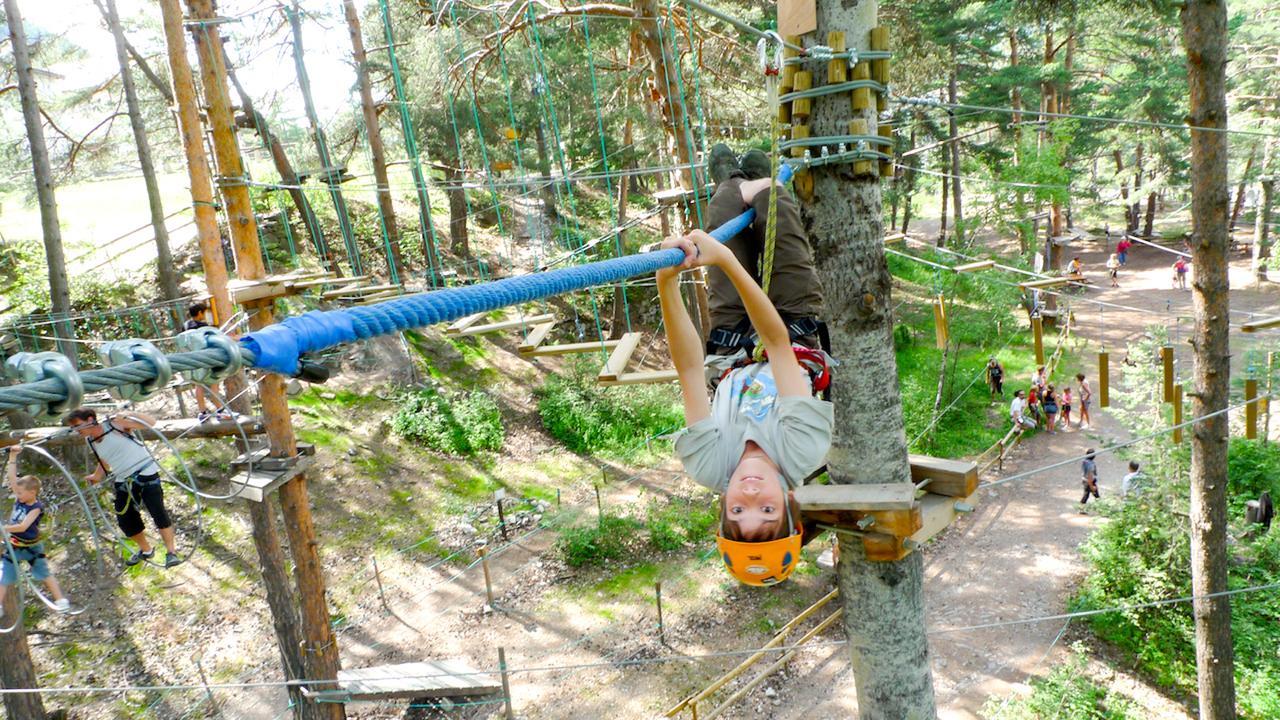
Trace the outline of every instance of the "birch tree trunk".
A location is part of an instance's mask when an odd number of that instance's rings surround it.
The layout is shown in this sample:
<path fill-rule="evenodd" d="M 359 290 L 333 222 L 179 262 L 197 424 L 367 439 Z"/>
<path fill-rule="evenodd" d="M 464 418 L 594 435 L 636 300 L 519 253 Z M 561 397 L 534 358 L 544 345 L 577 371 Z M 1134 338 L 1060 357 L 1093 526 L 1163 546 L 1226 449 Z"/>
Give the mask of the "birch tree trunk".
<path fill-rule="evenodd" d="M 157 273 L 162 295 L 166 300 L 176 300 L 180 293 L 166 225 L 164 210 L 147 133 L 130 67 L 126 40 L 120 22 L 115 0 L 104 0 L 98 7 L 113 37 L 127 109 L 141 172 L 144 180 L 157 253 Z"/>
<path fill-rule="evenodd" d="M 885 483 L 910 481 L 904 425 L 892 336 L 891 279 L 884 256 L 880 185 L 876 175 L 854 177 L 852 165 L 838 164 L 815 168 L 813 201 L 802 206 L 802 216 L 814 247 L 826 301 L 833 353 L 857 372 L 844 373 L 834 389 L 836 423 L 828 465 L 833 481 L 840 483 Z M 936 717 L 922 597 L 922 556 L 916 552 L 897 562 L 869 562 L 860 541 L 842 535 L 838 580 L 861 719 L 868 720 L 922 720 Z M 818 31 L 809 37 L 824 38 L 832 31 L 845 32 L 849 48 L 868 50 L 868 33 L 877 23 L 877 0 L 849 3 L 838 0 L 818 0 Z M 845 134 L 853 114 L 847 93 L 814 98 L 812 126 L 814 136 Z M 826 73 L 815 73 L 815 85 L 826 80 Z M 863 114 L 874 129 L 874 113 Z"/>
<path fill-rule="evenodd" d="M 401 274 L 404 267 L 392 196 L 389 183 L 385 151 L 379 126 L 378 113 L 374 104 L 359 16 L 353 0 L 343 0 L 343 7 L 352 43 L 352 55 L 356 70 L 364 122 L 377 188 L 376 192 L 379 211 L 389 247 L 390 265 L 390 275 L 393 281 L 405 282 Z"/>
<path fill-rule="evenodd" d="M 65 317 L 71 311 L 69 287 L 52 171 L 45 138 L 28 42 L 17 0 L 3 0 L 23 116 L 31 155 L 36 193 L 39 207 L 48 272 L 51 305 L 54 315 Z M 78 364 L 70 320 L 64 320 L 53 325 L 54 335 L 58 337 L 58 350 L 72 360 L 73 365 Z"/>
<path fill-rule="evenodd" d="M 1230 378 L 1228 330 L 1229 294 L 1227 252 L 1229 236 L 1228 138 L 1223 132 L 1195 131 L 1197 127 L 1225 129 L 1228 123 L 1226 96 L 1227 9 L 1224 0 L 1187 0 L 1180 10 L 1183 40 L 1187 59 L 1190 104 L 1192 201 L 1194 281 L 1192 287 L 1195 322 L 1193 334 L 1195 391 L 1192 395 L 1192 415 L 1197 418 L 1226 409 L 1229 400 Z M 1235 717 L 1234 663 L 1231 628 L 1231 605 L 1229 597 L 1203 598 L 1227 590 L 1227 482 L 1228 416 L 1222 414 L 1195 424 L 1192 436 L 1190 531 L 1194 601 L 1194 617 L 1200 717 L 1204 720 L 1228 720 Z"/>

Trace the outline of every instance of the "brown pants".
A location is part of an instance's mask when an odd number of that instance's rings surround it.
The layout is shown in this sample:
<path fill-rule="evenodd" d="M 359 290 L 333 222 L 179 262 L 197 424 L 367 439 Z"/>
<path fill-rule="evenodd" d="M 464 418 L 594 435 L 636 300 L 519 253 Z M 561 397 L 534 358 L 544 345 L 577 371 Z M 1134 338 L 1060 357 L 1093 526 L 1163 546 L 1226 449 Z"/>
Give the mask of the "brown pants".
<path fill-rule="evenodd" d="M 822 303 L 822 292 L 814 266 L 813 254 L 802 224 L 797 205 L 788 191 L 778 194 L 776 237 L 772 275 L 768 297 L 785 320 L 819 316 Z M 757 282 L 763 284 L 761 277 L 770 189 L 759 193 L 751 204 L 757 214 L 755 223 L 726 243 L 738 260 Z M 718 268 L 710 267 L 708 271 L 709 308 L 713 328 L 732 329 L 748 317 L 739 294 L 726 274 Z M 719 185 L 710 201 L 706 216 L 707 230 L 716 228 L 745 211 L 740 189 L 743 178 L 729 178 Z"/>

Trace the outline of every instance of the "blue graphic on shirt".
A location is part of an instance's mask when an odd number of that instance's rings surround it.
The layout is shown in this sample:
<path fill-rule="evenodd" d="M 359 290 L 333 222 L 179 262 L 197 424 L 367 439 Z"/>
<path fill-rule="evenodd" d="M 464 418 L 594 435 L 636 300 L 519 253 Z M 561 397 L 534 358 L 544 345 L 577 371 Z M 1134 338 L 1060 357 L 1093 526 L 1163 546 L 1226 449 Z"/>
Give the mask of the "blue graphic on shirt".
<path fill-rule="evenodd" d="M 777 404 L 778 391 L 772 373 L 761 371 L 754 373 L 740 373 L 734 379 L 733 394 L 738 413 L 757 422 L 762 422 Z"/>
<path fill-rule="evenodd" d="M 43 503 L 38 500 L 31 504 L 15 502 L 8 524 L 13 525 L 22 524 L 30 513 L 38 509 L 43 510 Z M 39 541 L 39 527 L 43 517 L 43 512 L 27 530 L 10 534 L 19 544 L 29 544 Z"/>

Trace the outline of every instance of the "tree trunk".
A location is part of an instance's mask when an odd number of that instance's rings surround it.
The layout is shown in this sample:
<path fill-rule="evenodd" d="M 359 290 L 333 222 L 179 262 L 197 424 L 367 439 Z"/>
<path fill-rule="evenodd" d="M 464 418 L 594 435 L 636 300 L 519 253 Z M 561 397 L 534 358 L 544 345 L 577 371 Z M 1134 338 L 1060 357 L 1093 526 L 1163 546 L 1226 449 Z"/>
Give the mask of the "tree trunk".
<path fill-rule="evenodd" d="M 1143 232 L 1143 237 L 1149 238 L 1153 237 L 1154 230 L 1153 226 L 1156 207 L 1157 192 L 1150 192 L 1147 197 L 1146 210 L 1146 214 Z"/>
<path fill-rule="evenodd" d="M 409 110 L 407 93 L 401 81 L 394 30 L 387 0 L 379 0 L 379 6 L 395 92 L 394 96 L 400 118 L 402 135 L 418 202 L 420 231 L 423 246 L 425 261 L 430 271 L 430 286 L 435 287 L 443 282 L 440 265 L 437 239 L 433 219 L 427 178 L 423 171 L 418 149 L 416 133 Z"/>
<path fill-rule="evenodd" d="M 1129 215 L 1132 224 L 1128 231 L 1137 235 L 1139 228 L 1139 224 L 1142 218 L 1140 197 L 1144 172 L 1144 144 L 1139 142 L 1136 149 L 1135 156 L 1133 188 L 1132 197 L 1133 201 L 1131 211 Z"/>
<path fill-rule="evenodd" d="M 901 229 L 902 234 L 908 233 L 913 210 L 912 205 L 917 173 L 915 171 L 917 160 L 912 155 L 907 161 L 907 166 L 903 172 L 904 187 L 903 194 L 903 215 Z M 911 123 L 910 146 L 914 149 L 916 145 L 918 123 Z"/>
<path fill-rule="evenodd" d="M 1255 237 L 1253 245 L 1252 262 L 1252 268 L 1256 283 L 1260 284 L 1267 281 L 1267 265 L 1266 261 L 1270 256 L 1270 232 L 1271 214 L 1274 197 L 1275 180 L 1268 177 L 1261 182 L 1261 199 L 1255 223 Z"/>
<path fill-rule="evenodd" d="M 952 174 L 950 170 L 950 154 L 944 145 L 941 150 L 941 166 L 943 170 L 943 175 L 940 179 L 941 190 L 940 221 L 939 233 L 935 243 L 939 247 L 945 247 L 948 223 L 948 209 L 950 189 L 949 175 Z M 953 114 L 955 110 L 949 110 L 948 114 Z"/>
<path fill-rule="evenodd" d="M 6 625 L 16 621 L 18 626 L 8 633 L 0 635 L 0 655 L 5 659 L 0 664 L 0 687 L 15 690 L 29 688 L 38 689 L 38 678 L 31 658 L 22 615 L 23 609 L 17 601 L 17 593 L 11 589 L 6 595 L 3 603 L 4 619 L 0 624 Z M 41 695 L 37 692 L 22 694 L 3 694 L 3 704 L 8 718 L 29 718 L 34 720 L 46 717 Z"/>
<path fill-rule="evenodd" d="M 669 66 L 676 61 L 666 46 L 663 30 L 658 23 L 661 13 L 657 0 L 634 0 L 635 21 L 641 45 L 649 56 L 651 76 L 663 118 L 663 126 L 668 139 L 669 154 L 677 159 L 677 164 L 687 166 L 692 163 L 694 143 L 687 130 L 688 124 L 685 105 L 680 99 L 678 70 Z M 693 189 L 698 184 L 691 169 L 685 168 L 679 172 L 681 186 L 686 189 Z"/>
<path fill-rule="evenodd" d="M 550 158 L 546 140 L 545 129 L 540 116 L 535 123 L 535 135 L 538 157 L 539 171 L 543 185 L 541 194 L 546 208 L 546 213 L 548 217 L 553 219 L 559 216 L 555 196 L 555 188 L 551 179 Z"/>
<path fill-rule="evenodd" d="M 1229 126 L 1226 100 L 1227 10 L 1224 0 L 1187 0 L 1180 10 L 1190 92 L 1191 159 L 1194 280 L 1192 290 L 1195 324 L 1193 334 L 1195 392 L 1192 396 L 1192 416 L 1198 418 L 1222 411 L 1228 406 L 1230 385 L 1228 249 L 1228 137 L 1224 132 L 1195 130 L 1200 127 L 1222 130 Z M 1203 596 L 1228 590 L 1227 523 L 1227 483 L 1228 417 L 1223 413 L 1195 424 L 1192 436 L 1190 527 L 1195 626 L 1199 708 L 1201 720 L 1228 720 L 1235 717 L 1234 663 L 1231 627 L 1231 598 Z"/>
<path fill-rule="evenodd" d="M 1242 211 L 1244 204 L 1248 177 L 1253 166 L 1257 150 L 1256 143 L 1251 149 L 1239 182 L 1235 201 L 1232 207 L 1228 228 L 1230 232 L 1234 232 L 1240 215 Z"/>
<path fill-rule="evenodd" d="M 275 168 L 293 203 L 319 257 L 326 261 L 334 274 L 340 277 L 342 273 L 336 254 L 328 244 L 318 220 L 281 141 L 271 130 L 266 120 L 256 109 L 250 97 L 240 82 L 228 58 L 224 58 L 228 78 L 239 99 L 242 112 L 269 151 Z"/>
<path fill-rule="evenodd" d="M 157 273 L 163 299 L 171 301 L 177 299 L 180 293 L 165 220 L 165 215 L 146 129 L 130 67 L 125 38 L 114 0 L 104 0 L 98 7 L 113 37 L 120 71 L 126 106 L 132 130 L 141 172 L 144 180 L 157 253 Z"/>
<path fill-rule="evenodd" d="M 364 122 L 377 189 L 377 200 L 383 228 L 387 238 L 389 261 L 389 274 L 392 283 L 404 283 L 401 273 L 404 267 L 392 196 L 389 181 L 385 153 L 380 130 L 377 109 L 374 105 L 359 17 L 353 0 L 343 0 L 344 11 L 352 43 L 352 54 L 358 81 Z"/>
<path fill-rule="evenodd" d="M 48 270 L 48 278 L 52 311 L 55 317 L 64 318 L 71 310 L 69 286 L 54 187 L 54 181 L 43 131 L 43 124 L 31 62 L 29 46 L 17 0 L 4 0 L 4 5 L 20 99 L 29 144 L 36 193 L 41 217 L 42 231 Z M 53 325 L 53 334 L 58 337 L 58 350 L 68 357 L 74 365 L 78 365 L 71 321 L 63 319 Z"/>
<path fill-rule="evenodd" d="M 835 426 L 828 466 L 834 483 L 887 483 L 911 481 L 892 333 L 891 279 L 884 257 L 880 186 L 876 175 L 854 176 L 849 165 L 830 165 L 813 168 L 814 190 L 812 203 L 802 206 L 802 216 L 815 250 L 819 273 L 826 295 L 826 317 L 830 325 L 833 355 L 850 360 L 858 368 L 834 386 Z M 917 551 L 896 562 L 868 562 L 861 541 L 841 534 L 838 579 L 861 718 L 868 720 L 922 720 L 936 716 L 922 597 L 923 556 Z M 869 30 L 877 24 L 877 1 L 850 2 L 820 0 L 817 7 L 818 27 L 814 37 L 825 38 L 830 31 L 844 32 L 850 48 L 866 50 Z M 853 113 L 848 94 L 838 93 L 813 99 L 812 134 L 832 135 L 846 132 Z M 861 114 L 874 129 L 876 116 L 870 111 Z M 815 85 L 826 80 L 826 73 L 815 73 Z"/>
<path fill-rule="evenodd" d="M 451 251 L 459 257 L 470 258 L 471 254 L 469 243 L 467 220 L 467 204 L 463 185 L 464 177 L 460 169 L 451 165 L 446 165 L 444 170 L 450 215 L 450 227 Z"/>
<path fill-rule="evenodd" d="M 614 287 L 610 339 L 619 339 L 630 326 L 630 321 L 625 286 L 618 282 Z M 629 202 L 631 175 L 623 175 L 619 180 L 617 195 L 617 208 L 616 225 L 620 227 L 626 222 Z M 632 120 L 628 114 L 624 124 L 622 147 L 630 147 L 634 141 Z M 626 230 L 618 230 L 617 234 L 618 252 L 620 257 L 624 251 Z M 630 95 L 628 90 L 628 101 Z"/>
<path fill-rule="evenodd" d="M 296 0 L 292 6 L 283 6 L 291 28 L 293 54 L 297 79 L 320 165 L 318 175 L 327 186 L 348 255 L 348 264 L 353 275 L 363 275 L 363 268 L 358 244 L 354 235 L 350 217 L 341 188 L 341 173 L 329 153 L 326 136 L 320 123 L 311 92 L 308 72 L 305 64 L 301 30 L 300 15 Z"/>
<path fill-rule="evenodd" d="M 1124 207 L 1125 212 L 1126 232 L 1133 232 L 1133 228 L 1136 228 L 1137 222 L 1133 215 L 1133 205 L 1129 203 L 1130 195 L 1128 180 L 1122 174 L 1124 170 L 1123 158 L 1120 150 L 1113 150 L 1113 156 L 1116 168 L 1116 177 L 1120 182 L 1120 192 Z"/>
<path fill-rule="evenodd" d="M 961 182 L 960 145 L 958 137 L 958 125 L 954 108 L 948 111 L 950 166 L 952 188 L 951 193 L 954 219 L 955 237 L 958 244 L 963 243 L 964 236 Z M 948 83 L 948 101 L 954 106 L 958 101 L 957 55 L 955 43 L 950 46 L 950 67 Z"/>

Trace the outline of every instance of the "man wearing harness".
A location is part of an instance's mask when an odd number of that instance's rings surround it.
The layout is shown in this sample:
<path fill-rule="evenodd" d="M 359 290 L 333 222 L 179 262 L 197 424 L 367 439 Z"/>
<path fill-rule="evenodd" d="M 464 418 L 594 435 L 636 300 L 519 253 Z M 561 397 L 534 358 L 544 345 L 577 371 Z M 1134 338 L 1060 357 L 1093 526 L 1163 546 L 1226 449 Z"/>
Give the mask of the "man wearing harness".
<path fill-rule="evenodd" d="M 183 562 L 177 552 L 173 524 L 165 507 L 159 467 L 145 446 L 129 433 L 154 425 L 154 419 L 140 414 L 114 416 L 100 423 L 94 410 L 81 407 L 69 414 L 64 422 L 85 438 L 97 461 L 95 470 L 83 479 L 95 485 L 110 474 L 114 481 L 114 507 L 118 525 L 126 537 L 137 545 L 138 550 L 126 559 L 126 565 L 133 566 L 154 556 L 154 549 L 148 540 L 139 507 L 145 505 L 153 520 L 167 550 L 164 566 L 170 568 Z"/>

